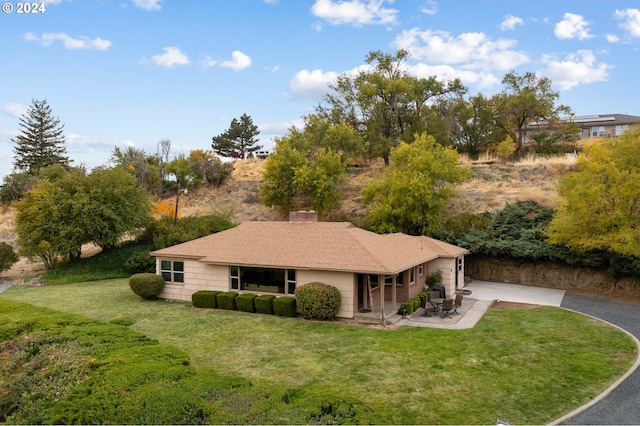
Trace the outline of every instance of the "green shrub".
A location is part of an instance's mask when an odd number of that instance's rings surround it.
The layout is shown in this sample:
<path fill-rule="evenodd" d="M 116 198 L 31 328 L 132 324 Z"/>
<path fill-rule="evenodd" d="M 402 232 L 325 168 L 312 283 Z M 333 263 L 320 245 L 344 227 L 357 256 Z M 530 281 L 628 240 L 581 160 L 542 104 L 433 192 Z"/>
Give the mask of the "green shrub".
<path fill-rule="evenodd" d="M 417 311 L 420 306 L 421 308 L 421 302 L 419 297 L 417 296 L 410 299 L 408 300 L 411 301 L 413 304 L 413 312 Z"/>
<path fill-rule="evenodd" d="M 129 285 L 133 292 L 144 299 L 151 300 L 156 299 L 164 289 L 165 282 L 162 276 L 150 273 L 141 273 L 132 275 L 129 280 Z"/>
<path fill-rule="evenodd" d="M 231 228 L 235 226 L 230 219 L 230 213 L 215 213 L 205 216 L 190 216 L 179 219 L 176 227 L 173 223 L 173 217 L 164 217 L 152 223 L 140 237 L 138 241 L 153 245 L 154 249 L 159 249 L 202 237 Z"/>
<path fill-rule="evenodd" d="M 297 301 L 297 307 L 303 317 L 307 319 L 334 320 L 340 308 L 341 300 L 340 291 L 335 287 L 319 282 L 312 282 L 296 288 L 295 293 Z"/>
<path fill-rule="evenodd" d="M 258 313 L 270 314 L 274 313 L 273 305 L 273 301 L 276 297 L 273 295 L 261 295 L 256 297 L 254 301 L 255 307 Z"/>
<path fill-rule="evenodd" d="M 221 292 L 216 295 L 217 302 L 218 308 L 222 309 L 231 310 L 237 310 L 236 301 L 236 297 L 238 296 L 238 292 L 230 291 L 228 292 Z"/>
<path fill-rule="evenodd" d="M 235 298 L 237 308 L 239 311 L 255 313 L 256 311 L 254 300 L 257 296 L 257 295 L 249 293 L 244 293 L 246 294 L 241 294 Z"/>
<path fill-rule="evenodd" d="M 408 301 L 402 303 L 400 308 L 398 312 L 400 314 L 409 315 L 413 313 L 413 303 Z"/>
<path fill-rule="evenodd" d="M 0 242 L 0 272 L 10 269 L 12 265 L 18 261 L 18 257 L 14 251 L 12 246 L 4 242 Z"/>
<path fill-rule="evenodd" d="M 284 316 L 293 317 L 297 316 L 296 309 L 296 299 L 289 297 L 278 297 L 273 300 L 273 309 L 275 314 L 280 316 Z"/>
<path fill-rule="evenodd" d="M 428 280 L 427 278 L 427 283 L 429 287 L 433 287 L 433 284 L 440 282 L 442 282 L 442 275 L 441 271 L 437 270 L 429 275 Z"/>
<path fill-rule="evenodd" d="M 155 273 L 156 263 L 155 258 L 151 256 L 147 250 L 140 250 L 138 251 L 134 251 L 128 259 L 124 263 L 124 268 L 127 272 L 131 274 L 142 273 Z"/>
<path fill-rule="evenodd" d="M 428 302 L 430 298 L 430 296 L 428 292 L 423 292 L 418 295 L 420 299 L 421 303 L 421 307 L 426 307 L 426 305 Z"/>
<path fill-rule="evenodd" d="M 217 294 L 222 293 L 221 291 L 217 291 L 201 290 L 203 291 L 198 291 L 192 294 L 192 303 L 194 307 L 199 308 L 218 308 L 217 299 Z"/>

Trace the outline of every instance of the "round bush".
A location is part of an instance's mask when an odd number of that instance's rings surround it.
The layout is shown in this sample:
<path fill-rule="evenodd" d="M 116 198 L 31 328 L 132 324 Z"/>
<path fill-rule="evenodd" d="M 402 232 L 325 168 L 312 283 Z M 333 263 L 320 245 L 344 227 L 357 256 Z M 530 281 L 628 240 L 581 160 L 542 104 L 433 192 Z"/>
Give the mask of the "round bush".
<path fill-rule="evenodd" d="M 129 285 L 133 292 L 144 299 L 151 300 L 156 299 L 163 290 L 165 283 L 164 279 L 162 276 L 150 273 L 141 273 L 132 275 L 129 280 Z"/>
<path fill-rule="evenodd" d="M 318 282 L 313 282 L 296 288 L 295 293 L 298 310 L 303 318 L 309 319 L 330 320 L 335 319 L 341 304 L 341 295 L 338 289 L 332 286 Z"/>

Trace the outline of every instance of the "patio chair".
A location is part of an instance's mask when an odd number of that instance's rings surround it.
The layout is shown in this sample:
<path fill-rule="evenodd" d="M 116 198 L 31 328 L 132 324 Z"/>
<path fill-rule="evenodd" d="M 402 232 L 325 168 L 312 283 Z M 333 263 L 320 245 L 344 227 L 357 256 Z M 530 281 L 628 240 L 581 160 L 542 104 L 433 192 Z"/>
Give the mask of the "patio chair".
<path fill-rule="evenodd" d="M 436 299 L 440 298 L 440 294 L 439 291 L 433 291 L 433 290 L 429 292 L 430 297 L 429 298 L 430 303 L 431 307 L 431 311 L 432 309 L 434 313 L 438 311 L 438 305 L 432 302 L 435 298 Z"/>
<path fill-rule="evenodd" d="M 463 294 L 461 293 L 457 293 L 453 305 L 453 312 L 450 314 L 455 315 L 460 315 L 460 313 L 456 310 L 462 306 Z"/>
<path fill-rule="evenodd" d="M 453 309 L 454 299 L 444 299 L 443 303 L 441 307 L 443 314 L 440 318 L 451 318 L 450 314 Z"/>

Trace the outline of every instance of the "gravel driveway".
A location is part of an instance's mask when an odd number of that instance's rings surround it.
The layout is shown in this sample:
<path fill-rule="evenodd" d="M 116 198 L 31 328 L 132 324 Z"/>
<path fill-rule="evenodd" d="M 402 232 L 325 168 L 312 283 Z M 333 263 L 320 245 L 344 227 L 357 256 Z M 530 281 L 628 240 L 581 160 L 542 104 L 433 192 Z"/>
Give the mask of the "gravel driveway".
<path fill-rule="evenodd" d="M 621 425 L 640 425 L 640 369 L 637 369 L 606 397 L 585 410 L 568 419 L 563 420 L 560 424 L 577 425 L 610 425 L 614 424 Z M 640 340 L 640 306 L 596 299 L 579 295 L 565 294 L 561 307 L 587 314 L 607 321 L 624 329 Z"/>

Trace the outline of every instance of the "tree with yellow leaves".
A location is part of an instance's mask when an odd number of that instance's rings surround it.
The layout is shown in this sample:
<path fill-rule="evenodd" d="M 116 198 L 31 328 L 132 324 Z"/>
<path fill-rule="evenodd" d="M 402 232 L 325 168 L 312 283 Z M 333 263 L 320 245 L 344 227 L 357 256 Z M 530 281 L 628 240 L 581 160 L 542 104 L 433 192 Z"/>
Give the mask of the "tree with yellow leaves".
<path fill-rule="evenodd" d="M 579 251 L 601 250 L 626 256 L 640 257 L 640 128 L 637 128 L 610 142 L 590 145 L 578 159 L 577 171 L 562 176 L 558 186 L 558 193 L 562 197 L 562 201 L 547 231 L 550 243 L 563 245 Z"/>

